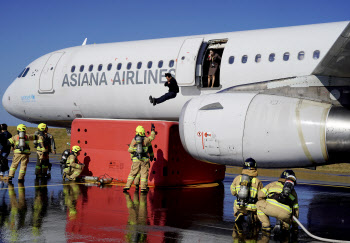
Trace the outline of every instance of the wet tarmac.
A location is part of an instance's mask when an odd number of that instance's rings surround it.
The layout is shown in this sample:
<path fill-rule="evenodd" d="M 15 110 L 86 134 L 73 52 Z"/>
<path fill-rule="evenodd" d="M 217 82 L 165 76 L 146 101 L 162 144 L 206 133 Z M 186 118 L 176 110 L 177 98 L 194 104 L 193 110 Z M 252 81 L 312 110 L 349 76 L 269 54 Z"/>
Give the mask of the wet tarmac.
<path fill-rule="evenodd" d="M 35 181 L 34 172 L 35 163 L 31 162 L 28 166 L 26 179 L 23 185 L 14 180 L 12 185 L 2 181 L 0 187 L 0 241 L 5 242 L 246 242 L 281 242 L 271 236 L 269 239 L 258 232 L 248 235 L 241 235 L 233 234 L 234 219 L 232 206 L 235 198 L 231 195 L 229 187 L 235 175 L 227 174 L 222 184 L 218 185 L 214 184 L 180 188 L 157 189 L 151 188 L 147 195 L 138 194 L 133 187 L 129 193 L 123 193 L 121 185 L 116 185 L 101 187 L 91 184 L 62 182 L 58 163 L 52 166 L 52 178 L 47 181 Z M 318 236 L 333 239 L 350 240 L 350 187 L 346 185 L 333 185 L 304 180 L 295 187 L 299 197 L 300 213 L 300 221 L 310 232 Z M 317 242 L 301 231 L 294 242 Z M 277 178 L 261 177 L 265 186 Z M 291 241 L 287 239 L 282 242 Z"/>

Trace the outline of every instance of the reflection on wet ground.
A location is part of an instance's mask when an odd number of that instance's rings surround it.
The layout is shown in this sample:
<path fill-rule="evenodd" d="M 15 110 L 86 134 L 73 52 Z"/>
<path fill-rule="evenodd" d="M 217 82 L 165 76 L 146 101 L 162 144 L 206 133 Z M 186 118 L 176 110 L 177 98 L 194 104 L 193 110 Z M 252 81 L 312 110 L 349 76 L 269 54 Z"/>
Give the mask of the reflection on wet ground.
<path fill-rule="evenodd" d="M 271 237 L 267 237 L 258 232 L 248 235 L 240 235 L 233 232 L 233 224 L 234 220 L 232 207 L 234 198 L 230 193 L 229 187 L 235 175 L 227 174 L 223 183 L 218 186 L 209 185 L 194 187 L 163 189 L 151 189 L 147 195 L 138 194 L 133 187 L 129 193 L 123 193 L 122 186 L 106 186 L 102 188 L 94 185 L 79 183 L 62 183 L 59 166 L 55 163 L 52 169 L 52 178 L 47 181 L 34 181 L 34 163 L 29 163 L 25 184 L 18 184 L 15 179 L 12 185 L 2 181 L 0 191 L 0 240 L 4 242 L 22 241 L 27 242 L 172 242 L 244 242 L 244 238 L 250 242 L 281 242 Z M 304 184 L 299 184 L 296 189 L 299 197 L 300 211 L 300 220 L 313 234 L 330 239 L 350 239 L 348 233 L 350 218 L 350 187 L 319 186 Z M 308 242 L 314 241 L 301 231 L 296 242 Z M 276 179 L 264 177 L 263 181 L 264 185 Z"/>

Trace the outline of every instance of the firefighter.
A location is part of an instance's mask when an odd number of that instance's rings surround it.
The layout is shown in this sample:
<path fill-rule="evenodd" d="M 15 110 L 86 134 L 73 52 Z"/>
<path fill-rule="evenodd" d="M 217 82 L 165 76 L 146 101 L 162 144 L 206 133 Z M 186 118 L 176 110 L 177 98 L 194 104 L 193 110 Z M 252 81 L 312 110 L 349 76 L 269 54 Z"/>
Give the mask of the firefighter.
<path fill-rule="evenodd" d="M 26 126 L 23 124 L 19 124 L 17 127 L 17 131 L 18 135 L 13 136 L 12 138 L 8 139 L 8 145 L 10 145 L 15 148 L 14 149 L 14 154 L 9 174 L 9 181 L 12 181 L 19 163 L 21 163 L 18 179 L 19 182 L 24 182 L 24 179 L 28 162 L 29 162 L 29 156 L 31 152 L 30 153 L 29 141 L 32 141 L 38 138 L 37 137 L 36 135 L 26 135 Z"/>
<path fill-rule="evenodd" d="M 50 167 L 49 157 L 49 153 L 51 152 L 56 155 L 56 151 L 54 139 L 52 135 L 48 133 L 48 128 L 46 124 L 41 122 L 38 126 L 38 140 L 34 140 L 34 145 L 37 149 L 37 161 L 35 169 L 35 172 L 36 178 L 43 177 L 47 177 L 48 175 L 48 170 Z"/>
<path fill-rule="evenodd" d="M 72 181 L 75 181 L 76 179 L 81 173 L 84 167 L 84 164 L 79 163 L 77 156 L 79 156 L 81 149 L 79 146 L 73 146 L 70 154 L 66 162 L 65 168 L 63 171 L 63 180 L 67 179 L 66 178 Z"/>
<path fill-rule="evenodd" d="M 244 218 L 244 216 L 248 216 L 248 221 L 250 224 L 258 222 L 256 215 L 256 209 L 257 195 L 258 191 L 262 189 L 263 185 L 261 181 L 257 178 L 258 174 L 256 160 L 249 158 L 245 160 L 243 166 L 242 173 L 235 178 L 232 183 L 230 188 L 232 195 L 237 197 L 234 203 L 234 216 L 236 217 L 235 224 L 238 228 Z"/>
<path fill-rule="evenodd" d="M 279 221 L 282 221 L 282 226 L 281 230 L 289 230 L 291 223 L 293 226 L 293 232 L 297 233 L 298 229 L 298 226 L 296 222 L 292 221 L 292 216 L 299 217 L 299 208 L 297 194 L 293 187 L 296 183 L 296 178 L 295 173 L 291 170 L 285 170 L 281 175 L 279 180 L 271 183 L 264 187 L 258 194 L 257 211 L 257 215 L 262 224 L 262 230 L 269 232 L 271 231 L 269 216 L 274 217 Z M 275 226 L 281 227 L 278 222 Z"/>
<path fill-rule="evenodd" d="M 151 141 L 155 139 L 155 128 L 153 123 L 151 129 L 151 134 L 149 137 L 145 137 L 145 129 L 141 126 L 136 127 L 136 136 L 132 140 L 128 150 L 129 153 L 131 153 L 132 161 L 133 161 L 130 173 L 126 184 L 123 190 L 124 191 L 130 190 L 130 187 L 139 172 L 141 176 L 141 193 L 146 193 L 148 190 L 148 177 L 150 165 L 150 161 L 149 156 L 150 151 L 148 149 L 151 144 Z"/>
<path fill-rule="evenodd" d="M 134 180 L 135 189 L 138 190 L 139 190 L 140 182 L 140 180 L 141 176 L 140 171 L 136 176 Z M 149 153 L 150 157 L 150 158 L 151 163 L 154 159 L 154 154 L 152 145 L 151 142 L 148 148 Z M 131 153 L 131 157 L 133 156 Z"/>

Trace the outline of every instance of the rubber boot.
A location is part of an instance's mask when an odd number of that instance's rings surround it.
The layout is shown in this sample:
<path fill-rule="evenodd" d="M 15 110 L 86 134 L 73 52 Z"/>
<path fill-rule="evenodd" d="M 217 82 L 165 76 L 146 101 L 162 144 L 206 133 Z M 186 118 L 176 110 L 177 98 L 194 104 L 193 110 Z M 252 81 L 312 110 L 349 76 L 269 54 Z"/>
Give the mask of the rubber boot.
<path fill-rule="evenodd" d="M 276 224 L 273 230 L 274 231 L 272 231 L 275 236 L 280 235 L 282 230 L 281 222 L 280 220 L 276 220 Z"/>

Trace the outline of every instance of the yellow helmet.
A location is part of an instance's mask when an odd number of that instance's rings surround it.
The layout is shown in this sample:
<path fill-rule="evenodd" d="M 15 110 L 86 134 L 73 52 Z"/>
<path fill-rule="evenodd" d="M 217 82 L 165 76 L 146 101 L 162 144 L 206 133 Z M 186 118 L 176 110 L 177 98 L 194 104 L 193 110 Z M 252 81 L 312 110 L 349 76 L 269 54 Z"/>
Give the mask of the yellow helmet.
<path fill-rule="evenodd" d="M 139 125 L 136 129 L 136 135 L 145 136 L 145 129 L 143 128 L 144 127 Z"/>
<path fill-rule="evenodd" d="M 81 150 L 80 146 L 73 146 L 72 148 L 72 152 L 78 153 L 77 152 L 81 151 Z"/>
<path fill-rule="evenodd" d="M 22 132 L 26 131 L 26 126 L 23 124 L 19 124 L 17 127 L 17 131 Z"/>
<path fill-rule="evenodd" d="M 38 126 L 38 130 L 41 131 L 45 131 L 47 127 L 48 126 L 44 123 L 40 123 Z"/>

